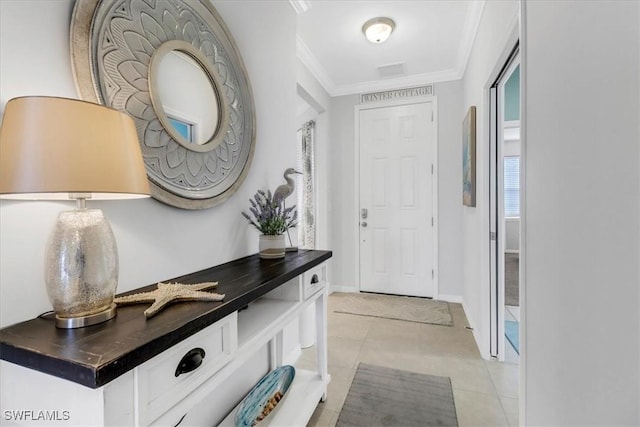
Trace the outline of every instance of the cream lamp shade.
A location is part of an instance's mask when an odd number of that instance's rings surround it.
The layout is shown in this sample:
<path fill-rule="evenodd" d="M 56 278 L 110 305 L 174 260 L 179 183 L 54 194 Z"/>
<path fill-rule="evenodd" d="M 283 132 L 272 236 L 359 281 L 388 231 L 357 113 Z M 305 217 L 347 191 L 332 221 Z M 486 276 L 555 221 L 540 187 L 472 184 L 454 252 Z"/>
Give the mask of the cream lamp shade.
<path fill-rule="evenodd" d="M 45 281 L 47 293 L 55 313 L 55 325 L 60 328 L 78 328 L 106 321 L 116 316 L 116 308 L 113 302 L 117 286 L 119 262 L 115 237 L 101 210 L 85 208 L 85 199 L 116 199 L 149 197 L 149 186 L 134 122 L 127 114 L 103 106 L 78 100 L 52 97 L 23 97 L 12 99 L 7 103 L 0 129 L 0 197 L 14 199 L 76 199 L 77 209 L 60 213 L 48 241 L 45 252 Z"/>
<path fill-rule="evenodd" d="M 117 199 L 143 197 L 149 196 L 149 186 L 134 122 L 128 115 L 107 107 L 79 100 L 50 97 L 23 97 L 12 99 L 7 103 L 0 131 L 0 197 L 15 199 L 69 199 L 69 193 L 91 193 L 91 199 Z"/>

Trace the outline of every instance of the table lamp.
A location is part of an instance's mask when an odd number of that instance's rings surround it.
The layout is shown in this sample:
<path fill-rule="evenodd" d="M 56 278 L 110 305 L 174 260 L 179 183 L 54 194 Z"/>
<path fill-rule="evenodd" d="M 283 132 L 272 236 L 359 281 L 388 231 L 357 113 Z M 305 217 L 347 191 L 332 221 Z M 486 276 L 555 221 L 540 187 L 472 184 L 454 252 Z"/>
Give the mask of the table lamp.
<path fill-rule="evenodd" d="M 134 121 L 126 114 L 104 106 L 78 100 L 53 97 L 19 97 L 7 102 L 0 130 L 0 197 L 9 199 L 76 200 L 76 210 L 60 212 L 48 242 L 45 253 L 45 281 L 48 296 L 55 313 L 55 325 L 60 328 L 78 328 L 103 322 L 117 315 L 113 301 L 118 281 L 118 254 L 114 235 L 101 210 L 85 208 L 85 199 L 119 199 L 149 197 L 149 187 Z"/>

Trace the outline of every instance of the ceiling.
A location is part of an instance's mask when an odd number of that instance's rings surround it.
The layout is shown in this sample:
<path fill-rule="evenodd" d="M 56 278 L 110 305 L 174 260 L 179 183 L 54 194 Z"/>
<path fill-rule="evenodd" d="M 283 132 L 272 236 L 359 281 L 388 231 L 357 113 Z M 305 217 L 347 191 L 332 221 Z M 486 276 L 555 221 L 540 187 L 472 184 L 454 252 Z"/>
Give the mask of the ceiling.
<path fill-rule="evenodd" d="M 334 96 L 414 86 L 462 78 L 467 63 L 485 0 L 394 0 L 390 1 L 380 0 L 289 0 L 297 13 L 297 55 L 330 94 Z M 362 32 L 362 25 L 368 20 L 375 17 L 388 17 L 395 21 L 395 30 L 386 42 L 379 44 L 368 43 Z M 392 71 L 391 75 L 382 75 L 380 71 Z M 390 66 L 385 69 L 379 71 L 379 67 Z"/>

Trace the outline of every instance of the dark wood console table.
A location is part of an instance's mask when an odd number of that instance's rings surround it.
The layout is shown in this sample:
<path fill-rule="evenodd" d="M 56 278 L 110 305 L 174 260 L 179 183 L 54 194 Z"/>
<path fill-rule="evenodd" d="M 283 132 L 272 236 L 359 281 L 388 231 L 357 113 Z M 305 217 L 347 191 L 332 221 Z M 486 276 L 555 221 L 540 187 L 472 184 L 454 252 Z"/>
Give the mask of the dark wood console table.
<path fill-rule="evenodd" d="M 217 365 L 233 364 L 244 344 L 238 336 L 242 334 L 238 311 L 262 297 L 267 298 L 278 288 L 286 284 L 278 295 L 285 295 L 279 303 L 290 317 L 318 298 L 324 299 L 319 309 L 326 311 L 326 269 L 318 270 L 333 254 L 329 251 L 302 250 L 288 253 L 283 260 L 262 260 L 256 254 L 167 281 L 182 283 L 220 282 L 215 291 L 226 295 L 223 302 L 189 302 L 172 304 L 149 320 L 142 315 L 148 304 L 119 306 L 117 316 L 108 322 L 80 329 L 56 329 L 52 319 L 45 316 L 9 326 L 0 330 L 0 356 L 4 376 L 20 374 L 43 380 L 42 372 L 56 378 L 54 384 L 78 383 L 88 390 L 97 389 L 104 393 L 104 406 L 108 406 L 108 390 L 131 393 L 137 405 L 147 404 L 137 395 L 138 379 L 143 373 L 135 368 L 148 365 L 195 336 L 208 336 L 206 343 L 220 343 L 219 348 L 211 357 L 219 357 Z M 270 337 L 268 328 L 283 323 L 279 312 L 262 316 L 257 310 L 246 317 L 247 330 L 256 330 L 255 334 L 246 339 L 247 343 L 262 342 L 260 336 Z M 111 424 L 110 420 L 125 420 L 127 424 L 149 424 L 157 421 L 160 416 L 157 412 L 168 408 L 156 409 L 149 403 L 150 410 L 136 410 L 138 415 L 120 414 L 115 418 L 107 415 L 91 424 L 102 425 Z M 326 347 L 324 350 L 325 366 L 318 369 L 326 390 Z M 135 293 L 155 289 L 154 284 L 127 293 Z M 214 379 L 221 367 L 212 368 L 209 375 Z M 2 400 L 13 391 L 2 389 Z M 312 280 L 304 274 L 312 271 L 316 277 Z M 326 331 L 319 330 L 321 337 L 326 342 Z M 14 365 L 29 369 L 16 371 Z M 169 387 L 187 387 L 179 383 Z M 166 405 L 163 397 L 157 397 L 162 404 Z M 319 273 L 323 280 L 317 287 Z M 255 322 L 250 316 L 257 316 Z M 134 379 L 132 371 L 137 371 Z M 70 423 L 78 423 L 77 418 Z"/>

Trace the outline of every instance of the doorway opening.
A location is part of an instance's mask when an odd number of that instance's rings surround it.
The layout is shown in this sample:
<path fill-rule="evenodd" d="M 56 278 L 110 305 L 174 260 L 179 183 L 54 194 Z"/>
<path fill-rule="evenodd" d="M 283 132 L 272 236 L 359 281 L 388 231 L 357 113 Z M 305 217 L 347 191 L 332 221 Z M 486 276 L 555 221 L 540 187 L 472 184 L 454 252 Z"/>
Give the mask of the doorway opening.
<path fill-rule="evenodd" d="M 521 149 L 520 126 L 520 62 L 519 47 L 517 43 L 491 88 L 490 105 L 491 135 L 490 142 L 490 203 L 491 305 L 491 355 L 502 361 L 519 363 L 520 309 L 520 286 L 519 282 L 520 262 L 520 232 L 521 228 L 520 213 L 521 188 L 520 183 L 520 157 Z"/>

